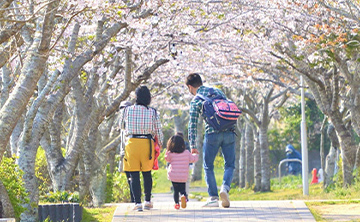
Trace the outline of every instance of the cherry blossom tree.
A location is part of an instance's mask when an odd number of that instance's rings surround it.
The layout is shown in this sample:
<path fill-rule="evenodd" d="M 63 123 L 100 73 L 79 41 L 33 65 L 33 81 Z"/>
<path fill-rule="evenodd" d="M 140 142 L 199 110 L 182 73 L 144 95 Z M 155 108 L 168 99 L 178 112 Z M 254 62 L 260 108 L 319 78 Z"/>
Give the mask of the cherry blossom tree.
<path fill-rule="evenodd" d="M 267 133 L 269 122 L 277 107 L 284 104 L 287 99 L 295 99 L 290 95 L 299 93 L 299 77 L 303 76 L 307 86 L 307 95 L 315 100 L 323 113 L 329 117 L 336 130 L 342 152 L 345 185 L 351 185 L 353 167 L 359 166 L 360 156 L 359 146 L 351 136 L 353 131 L 360 135 L 358 93 L 359 86 L 358 59 L 359 35 L 357 14 L 360 5 L 353 1 L 290 0 L 220 1 L 131 0 L 113 1 L 72 0 L 64 1 L 7 1 L 0 2 L 0 16 L 4 21 L 1 25 L 0 40 L 2 44 L 0 62 L 2 68 L 1 77 L 0 157 L 7 151 L 19 154 L 19 166 L 23 170 L 27 190 L 32 191 L 28 208 L 21 218 L 35 218 L 37 213 L 38 189 L 34 167 L 37 150 L 40 145 L 45 149 L 54 191 L 72 189 L 72 176 L 78 172 L 82 198 L 91 193 L 93 205 L 102 205 L 107 162 L 114 166 L 114 150 L 121 140 L 116 123 L 117 111 L 120 102 L 134 97 L 132 92 L 141 84 L 149 85 L 154 96 L 151 106 L 160 109 L 172 109 L 175 116 L 180 111 L 186 113 L 191 96 L 184 85 L 184 79 L 190 72 L 200 72 L 206 85 L 222 85 L 226 88 L 235 90 L 228 95 L 238 104 L 253 123 L 255 183 L 256 190 L 270 191 L 269 151 Z M 176 129 L 182 128 L 183 123 L 177 120 Z M 61 148 L 66 148 L 66 155 L 62 154 Z M 199 139 L 197 147 L 202 147 Z M 246 134 L 250 135 L 250 126 Z"/>
<path fill-rule="evenodd" d="M 351 4 L 348 0 L 344 7 L 341 3 L 333 3 L 334 8 L 330 8 L 321 1 L 309 1 L 306 3 L 297 3 L 299 10 L 298 18 L 293 28 L 288 28 L 286 39 L 287 44 L 278 45 L 279 51 L 284 55 L 283 60 L 297 72 L 303 76 L 317 103 L 322 112 L 328 116 L 334 126 L 340 141 L 343 164 L 344 185 L 350 185 L 352 180 L 352 172 L 355 165 L 359 147 L 351 137 L 353 129 L 357 132 L 358 124 L 356 118 L 358 110 L 356 110 L 358 82 L 358 75 L 353 72 L 357 69 L 356 61 L 357 54 L 353 44 L 356 40 L 358 34 L 354 26 L 357 26 L 356 21 L 353 21 L 351 16 L 346 19 L 338 10 L 352 11 L 352 7 L 357 8 L 356 4 Z M 310 19 L 304 19 L 305 16 Z M 347 121 L 351 118 L 351 122 Z"/>
<path fill-rule="evenodd" d="M 38 93 L 30 105 L 25 118 L 22 135 L 19 141 L 19 164 L 24 173 L 24 178 L 27 190 L 31 191 L 30 202 L 27 206 L 28 210 L 22 214 L 22 219 L 31 221 L 36 218 L 38 197 L 38 188 L 34 170 L 35 158 L 37 149 L 40 144 L 45 148 L 53 181 L 54 190 L 65 189 L 81 155 L 85 155 L 81 162 L 86 166 L 90 163 L 89 158 L 93 157 L 94 146 L 88 146 L 95 137 L 99 125 L 116 110 L 120 102 L 128 97 L 130 93 L 142 82 L 149 78 L 152 73 L 160 66 L 168 61 L 164 59 L 155 59 L 150 56 L 138 63 L 136 57 L 141 54 L 146 55 L 146 50 L 150 50 L 151 44 L 145 51 L 139 50 L 139 46 L 131 42 L 133 35 L 138 33 L 135 28 L 129 27 L 128 23 L 134 25 L 134 21 L 144 18 L 135 16 L 145 16 L 141 10 L 143 2 L 133 5 L 115 5 L 113 9 L 117 17 L 108 22 L 108 18 L 102 17 L 98 20 L 96 15 L 103 14 L 108 4 L 104 3 L 92 5 L 93 8 L 88 9 L 86 3 L 76 5 L 70 1 L 63 4 L 51 2 L 46 5 L 47 12 L 44 11 L 44 21 L 40 19 L 34 23 L 38 26 L 39 34 L 30 45 L 29 55 L 22 69 L 26 78 L 18 80 L 15 88 L 2 108 L 3 117 L 14 128 L 30 98 L 34 93 L 35 86 L 38 90 Z M 61 124 L 64 103 L 70 90 L 76 103 L 67 107 L 74 109 L 74 119 L 68 140 L 67 155 L 63 157 L 61 151 L 61 132 L 58 128 Z M 107 90 L 111 87 L 115 88 L 122 83 L 120 76 L 115 77 L 121 69 L 124 74 L 125 83 L 119 95 L 114 98 L 112 94 L 108 94 Z M 4 130 L 2 142 L 5 147 L 12 130 L 8 125 L 2 124 Z M 124 50 L 126 58 L 124 67 L 116 62 Z M 90 172 L 84 172 L 85 181 L 92 175 L 93 163 L 84 169 L 90 169 Z M 106 59 L 110 60 L 112 71 L 109 75 L 102 74 L 108 69 Z M 21 101 L 21 99 L 25 100 L 20 104 L 23 108 L 16 109 L 14 105 L 8 103 Z M 138 76 L 132 80 L 132 76 L 135 60 Z M 61 19 L 56 20 L 52 16 L 59 11 Z M 130 31 L 130 35 L 118 32 L 126 28 Z M 84 32 L 80 32 L 80 21 L 85 27 Z M 61 29 L 50 30 L 56 25 Z M 23 90 L 28 97 L 21 96 Z M 109 51 L 102 52 L 108 45 Z M 93 20 L 97 21 L 97 25 L 93 26 Z M 6 112 L 10 117 L 18 119 L 8 119 Z M 84 20 L 90 17 L 90 23 Z M 151 61 L 155 61 L 152 65 L 148 65 Z M 52 74 L 45 72 L 53 70 Z M 40 33 L 42 26 L 45 30 Z M 128 14 L 121 17 L 121 13 Z M 40 51 L 33 51 L 38 47 Z M 118 45 L 120 41 L 124 46 Z M 131 52 L 136 52 L 135 57 Z M 106 145 L 99 142 L 100 146 Z M 79 21 L 73 21 L 75 17 Z M 12 109 L 11 114 L 7 110 Z M 114 56 L 110 53 L 119 54 Z M 18 94 L 19 98 L 15 98 Z"/>

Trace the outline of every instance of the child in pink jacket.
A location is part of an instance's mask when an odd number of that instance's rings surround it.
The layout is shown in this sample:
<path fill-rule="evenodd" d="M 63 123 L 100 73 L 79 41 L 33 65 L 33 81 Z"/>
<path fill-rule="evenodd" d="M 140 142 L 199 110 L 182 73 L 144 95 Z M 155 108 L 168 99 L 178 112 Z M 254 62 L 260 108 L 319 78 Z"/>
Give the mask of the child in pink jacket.
<path fill-rule="evenodd" d="M 173 193 L 175 204 L 175 209 L 180 209 L 179 198 L 179 192 L 181 195 L 181 207 L 186 209 L 187 195 L 185 189 L 185 185 L 188 178 L 189 172 L 189 163 L 195 163 L 198 159 L 198 154 L 192 154 L 187 150 L 185 148 L 185 143 L 183 137 L 178 135 L 174 135 L 168 140 L 167 145 L 167 150 L 165 156 L 165 160 L 170 163 L 167 169 L 168 171 L 168 179 L 172 182 L 174 190 L 174 195 Z"/>

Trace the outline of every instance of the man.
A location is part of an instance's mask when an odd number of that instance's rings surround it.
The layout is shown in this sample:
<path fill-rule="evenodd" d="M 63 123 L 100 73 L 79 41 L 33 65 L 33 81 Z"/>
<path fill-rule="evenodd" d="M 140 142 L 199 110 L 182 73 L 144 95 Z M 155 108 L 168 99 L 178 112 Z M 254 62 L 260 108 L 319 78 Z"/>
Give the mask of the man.
<path fill-rule="evenodd" d="M 301 154 L 296 150 L 295 149 L 291 144 L 288 144 L 285 150 L 287 159 L 295 159 L 302 160 Z M 301 173 L 302 172 L 301 167 L 301 163 L 296 161 L 292 162 L 287 162 L 287 165 L 289 174 L 293 175 L 297 175 Z"/>
<path fill-rule="evenodd" d="M 214 171 L 214 161 L 220 147 L 224 158 L 224 172 L 223 179 L 220 191 L 220 197 L 222 202 L 222 206 L 226 208 L 230 206 L 229 192 L 235 166 L 235 134 L 233 128 L 225 131 L 218 131 L 206 123 L 205 126 L 205 133 L 203 147 L 203 159 L 206 185 L 207 184 L 209 199 L 204 207 L 219 207 L 219 196 Z M 195 73 L 187 75 L 186 84 L 191 94 L 195 96 L 190 103 L 190 112 L 189 110 L 190 118 L 188 127 L 189 135 L 189 142 L 192 153 L 199 153 L 196 147 L 197 129 L 198 120 L 202 110 L 202 100 L 196 97 L 195 94 L 200 94 L 207 97 L 211 88 L 203 86 L 202 80 L 199 74 Z M 226 97 L 222 91 L 213 87 L 212 89 L 215 93 L 226 98 Z"/>

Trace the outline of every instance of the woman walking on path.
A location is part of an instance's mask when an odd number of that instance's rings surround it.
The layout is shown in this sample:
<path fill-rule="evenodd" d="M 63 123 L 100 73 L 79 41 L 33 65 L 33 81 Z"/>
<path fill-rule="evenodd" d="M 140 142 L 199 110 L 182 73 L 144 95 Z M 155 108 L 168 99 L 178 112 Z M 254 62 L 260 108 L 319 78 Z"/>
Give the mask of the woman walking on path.
<path fill-rule="evenodd" d="M 198 159 L 198 154 L 191 154 L 185 147 L 185 143 L 183 137 L 179 135 L 174 135 L 168 140 L 167 145 L 167 150 L 165 156 L 165 160 L 170 163 L 168 167 L 168 178 L 172 183 L 174 190 L 173 196 L 175 203 L 175 209 L 180 209 L 179 198 L 179 192 L 181 195 L 181 207 L 186 209 L 187 195 L 185 189 L 185 185 L 188 179 L 189 171 L 189 163 L 195 163 Z"/>
<path fill-rule="evenodd" d="M 125 152 L 123 164 L 124 171 L 129 173 L 130 177 L 130 182 L 133 198 L 135 202 L 134 210 L 141 211 L 143 210 L 141 198 L 140 170 L 142 172 L 144 183 L 144 190 L 145 196 L 144 209 L 150 210 L 154 205 L 151 201 L 152 181 L 151 169 L 153 168 L 155 152 L 153 139 L 157 136 L 161 148 L 163 137 L 161 129 L 160 121 L 155 109 L 148 107 L 151 101 L 151 95 L 149 89 L 145 86 L 141 86 L 136 91 L 136 101 L 135 105 L 129 106 L 123 109 L 120 119 L 121 128 L 122 126 L 125 131 L 125 135 L 128 139 L 125 148 Z"/>

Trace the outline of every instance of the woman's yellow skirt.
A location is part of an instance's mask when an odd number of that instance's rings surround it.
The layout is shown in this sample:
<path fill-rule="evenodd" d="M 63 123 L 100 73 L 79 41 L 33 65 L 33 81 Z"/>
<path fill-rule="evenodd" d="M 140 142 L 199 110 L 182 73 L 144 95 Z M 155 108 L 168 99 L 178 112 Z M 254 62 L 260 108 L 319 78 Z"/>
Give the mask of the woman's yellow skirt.
<path fill-rule="evenodd" d="M 153 140 L 148 139 L 136 138 L 130 138 L 127 142 L 125 148 L 125 154 L 123 163 L 123 167 L 124 171 L 142 171 L 144 172 L 152 170 L 154 162 L 154 157 L 155 153 L 154 144 Z M 151 141 L 152 151 L 151 159 L 149 159 L 150 157 L 150 143 Z"/>

